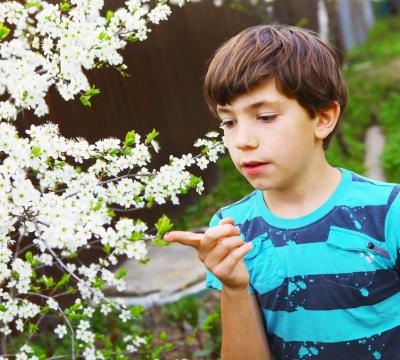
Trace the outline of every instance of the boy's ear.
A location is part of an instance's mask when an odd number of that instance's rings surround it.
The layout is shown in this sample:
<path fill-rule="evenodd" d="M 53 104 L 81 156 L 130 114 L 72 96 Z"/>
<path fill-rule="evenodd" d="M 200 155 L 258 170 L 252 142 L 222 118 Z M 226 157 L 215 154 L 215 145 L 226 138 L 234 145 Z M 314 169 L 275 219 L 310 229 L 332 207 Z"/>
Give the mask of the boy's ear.
<path fill-rule="evenodd" d="M 316 138 L 322 140 L 326 138 L 334 129 L 336 125 L 339 118 L 340 112 L 340 105 L 337 101 L 333 101 L 330 107 L 326 109 L 319 111 L 316 116 L 315 121 L 314 133 Z"/>

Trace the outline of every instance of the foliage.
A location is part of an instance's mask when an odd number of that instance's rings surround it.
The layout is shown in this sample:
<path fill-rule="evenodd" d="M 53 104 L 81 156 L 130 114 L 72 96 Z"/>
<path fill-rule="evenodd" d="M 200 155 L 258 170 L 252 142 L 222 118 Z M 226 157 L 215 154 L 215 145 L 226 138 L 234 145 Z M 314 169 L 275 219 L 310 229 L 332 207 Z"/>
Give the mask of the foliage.
<path fill-rule="evenodd" d="M 219 303 L 212 309 L 207 309 L 200 298 L 192 295 L 183 298 L 178 301 L 163 306 L 162 312 L 167 319 L 175 326 L 179 329 L 182 339 L 184 339 L 184 345 L 186 352 L 191 354 L 195 358 L 218 359 L 220 354 L 221 340 L 220 308 Z"/>
<path fill-rule="evenodd" d="M 386 62 L 389 60 L 400 56 L 400 43 L 398 40 L 398 34 L 400 30 L 400 23 L 398 17 L 392 17 L 378 18 L 374 25 L 369 32 L 367 41 L 363 44 L 356 47 L 350 50 L 348 55 L 351 64 L 369 63 L 375 65 L 381 64 Z"/>
<path fill-rule="evenodd" d="M 179 158 L 171 156 L 168 163 L 155 170 L 151 166 L 152 155 L 159 151 L 156 129 L 143 138 L 133 130 L 127 133 L 124 141 L 113 138 L 102 139 L 91 145 L 84 139 L 67 139 L 60 134 L 57 125 L 50 123 L 39 126 L 32 125 L 24 134 L 19 133 L 13 122 L 21 111 L 31 108 L 38 117 L 47 114 L 46 94 L 54 86 L 65 101 L 77 98 L 88 107 L 101 90 L 89 84 L 85 71 L 96 68 L 114 67 L 124 75 L 125 66 L 120 51 L 129 43 L 146 39 L 151 25 L 167 19 L 171 12 L 170 8 L 163 0 L 151 4 L 144 0 L 128 0 L 118 9 L 104 11 L 104 2 L 95 0 L 65 0 L 61 2 L 33 1 L 4 1 L 0 3 L 0 299 L 0 343 L 2 357 L 35 360 L 45 358 L 126 359 L 127 354 L 137 354 L 139 345 L 148 346 L 151 341 L 136 332 L 119 344 L 112 343 L 108 329 L 99 325 L 110 313 L 120 325 L 138 319 L 140 309 L 128 308 L 122 301 L 105 298 L 103 291 L 104 286 L 113 286 L 120 291 L 124 289 L 126 270 L 112 272 L 121 256 L 147 263 L 146 241 L 162 246 L 167 244 L 160 239 L 173 225 L 165 214 L 151 228 L 141 220 L 125 217 L 137 210 L 168 202 L 179 205 L 179 197 L 194 188 L 200 194 L 203 190 L 203 181 L 188 170 L 194 166 L 203 170 L 224 151 L 214 131 L 194 143 L 199 155 L 186 154 Z M 82 262 L 81 253 L 88 250 L 99 254 L 95 259 Z M 154 349 L 151 358 L 156 358 L 171 345 Z M 50 325 L 51 337 L 41 337 L 41 329 Z M 75 303 L 67 304 L 72 295 Z M 40 346 L 51 341 L 51 347 Z"/>
<path fill-rule="evenodd" d="M 236 201 L 243 197 L 253 190 L 251 186 L 237 170 L 228 156 L 220 158 L 217 162 L 218 170 L 218 176 L 216 184 L 209 193 L 204 195 L 193 204 L 188 207 L 183 215 L 176 221 L 177 227 L 181 229 L 198 228 L 203 226 L 207 226 L 213 214 L 220 208 L 225 205 Z"/>
<path fill-rule="evenodd" d="M 400 133 L 398 129 L 398 121 L 400 113 L 400 99 L 399 95 L 400 87 L 399 82 L 400 78 L 397 74 L 400 67 L 400 42 L 396 33 L 400 30 L 400 19 L 396 16 L 379 19 L 371 30 L 368 40 L 364 45 L 353 50 L 350 55 L 349 65 L 347 72 L 351 77 L 354 87 L 352 91 L 356 93 L 360 101 L 360 105 L 356 107 L 380 126 L 384 133 L 386 141 L 384 151 L 380 159 L 387 180 L 393 182 L 400 182 L 400 163 L 398 159 L 400 150 Z M 356 62 L 363 62 L 361 68 Z"/>
<path fill-rule="evenodd" d="M 400 158 L 398 155 L 400 152 L 400 132 L 398 129 L 398 123 L 400 116 L 400 94 L 397 92 L 391 92 L 388 98 L 381 106 L 379 113 L 380 124 L 383 126 L 386 138 L 386 144 L 381 158 L 386 176 L 389 181 L 396 182 L 400 182 Z"/>
<path fill-rule="evenodd" d="M 135 314 L 135 318 L 124 322 L 120 319 L 117 312 L 113 311 L 106 315 L 98 308 L 90 315 L 93 326 L 93 330 L 96 334 L 95 340 L 97 346 L 102 352 L 106 359 L 126 360 L 131 359 L 132 354 L 135 354 L 135 359 L 142 360 L 149 360 L 158 359 L 161 353 L 169 352 L 174 345 L 167 341 L 166 337 L 162 337 L 155 339 L 152 333 L 147 333 L 141 323 L 144 317 L 144 309 L 140 306 L 132 306 L 127 309 L 132 313 Z M 52 327 L 57 325 L 56 319 L 49 318 L 46 331 L 36 334 L 34 346 L 32 346 L 33 351 L 40 360 L 55 358 L 60 357 L 62 359 L 64 354 L 68 353 L 72 345 L 72 341 L 71 337 L 65 337 L 61 340 L 53 336 L 49 336 Z M 31 334 L 24 334 L 14 340 L 11 350 L 15 352 L 25 344 L 30 342 Z M 78 326 L 78 317 L 71 322 L 73 327 Z"/>

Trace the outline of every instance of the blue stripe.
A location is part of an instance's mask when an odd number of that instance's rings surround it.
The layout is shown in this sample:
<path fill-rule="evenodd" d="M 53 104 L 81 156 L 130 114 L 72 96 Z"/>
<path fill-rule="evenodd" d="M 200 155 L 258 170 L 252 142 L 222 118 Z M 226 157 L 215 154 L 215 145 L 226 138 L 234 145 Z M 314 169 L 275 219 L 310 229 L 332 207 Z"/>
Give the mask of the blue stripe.
<path fill-rule="evenodd" d="M 363 176 L 359 174 L 352 172 L 352 181 L 356 183 L 357 182 L 369 183 L 370 184 L 376 186 L 392 186 L 393 188 L 394 183 L 387 182 L 383 181 L 377 180 Z"/>
<path fill-rule="evenodd" d="M 384 226 L 387 210 L 386 204 L 378 206 L 367 206 L 350 208 L 346 206 L 337 207 L 330 213 L 319 221 L 302 228 L 290 229 L 287 230 L 274 227 L 270 225 L 260 216 L 255 217 L 239 225 L 245 237 L 246 241 L 250 241 L 263 234 L 267 234 L 272 241 L 275 247 L 279 247 L 286 246 L 289 242 L 300 244 L 319 242 L 324 242 L 328 235 L 331 226 L 335 226 L 363 233 L 379 241 L 385 241 Z"/>
<path fill-rule="evenodd" d="M 264 308 L 276 311 L 278 310 L 292 312 L 297 310 L 297 307 L 301 307 L 307 310 L 327 310 L 353 308 L 362 305 L 372 305 L 380 302 L 392 296 L 400 291 L 400 280 L 396 271 L 390 270 L 379 270 L 375 272 L 361 272 L 338 274 L 327 274 L 303 276 L 297 276 L 285 279 L 282 285 L 267 293 L 257 295 L 260 305 Z"/>
<path fill-rule="evenodd" d="M 398 272 L 399 278 L 400 276 L 400 249 L 398 249 L 397 252 L 396 268 L 396 271 Z"/>
<path fill-rule="evenodd" d="M 371 337 L 367 337 L 350 341 L 329 343 L 323 342 L 314 343 L 309 341 L 303 342 L 299 342 L 293 341 L 289 342 L 285 342 L 280 338 L 272 334 L 268 334 L 268 338 L 272 352 L 277 360 L 346 360 L 350 359 L 357 360 L 393 360 L 400 359 L 400 326 L 399 326 Z"/>
<path fill-rule="evenodd" d="M 286 273 L 286 277 L 302 276 L 307 275 L 330 274 L 337 274 L 355 272 L 365 272 L 378 270 L 383 268 L 389 268 L 389 263 L 386 259 L 376 255 L 372 263 L 365 257 L 361 256 L 355 251 L 345 250 L 323 243 L 315 243 L 313 244 L 295 245 L 277 248 L 276 249 L 278 256 L 282 259 L 287 259 Z"/>
<path fill-rule="evenodd" d="M 253 192 L 241 199 L 234 203 L 224 207 L 220 210 L 225 212 L 235 207 L 237 207 L 240 205 L 249 205 L 245 203 L 247 202 L 250 203 L 252 199 L 256 194 L 256 191 L 253 191 Z M 229 216 L 231 215 L 227 215 L 225 216 Z"/>
<path fill-rule="evenodd" d="M 246 241 L 250 241 L 256 238 L 261 235 L 270 233 L 270 227 L 261 216 L 257 216 L 250 220 L 246 220 L 244 223 L 239 225 L 240 227 L 241 232 L 244 236 Z"/>
<path fill-rule="evenodd" d="M 398 185 L 394 187 L 393 190 L 390 195 L 387 204 L 387 211 L 388 211 L 391 205 L 400 192 L 400 185 Z"/>
<path fill-rule="evenodd" d="M 349 189 L 344 200 L 346 206 L 351 207 L 361 206 L 365 205 L 374 206 L 385 205 L 387 202 L 391 192 L 393 191 L 394 184 L 385 183 L 372 185 L 368 183 L 364 182 L 354 182 Z M 368 197 L 364 196 L 368 193 Z"/>
<path fill-rule="evenodd" d="M 357 307 L 350 309 L 328 310 L 308 310 L 300 309 L 296 312 L 274 311 L 266 309 L 262 309 L 268 328 L 268 332 L 272 333 L 282 338 L 286 341 L 311 341 L 334 342 L 347 341 L 371 336 L 388 330 L 400 325 L 400 314 L 399 309 L 400 297 L 400 293 L 398 293 L 378 304 Z"/>

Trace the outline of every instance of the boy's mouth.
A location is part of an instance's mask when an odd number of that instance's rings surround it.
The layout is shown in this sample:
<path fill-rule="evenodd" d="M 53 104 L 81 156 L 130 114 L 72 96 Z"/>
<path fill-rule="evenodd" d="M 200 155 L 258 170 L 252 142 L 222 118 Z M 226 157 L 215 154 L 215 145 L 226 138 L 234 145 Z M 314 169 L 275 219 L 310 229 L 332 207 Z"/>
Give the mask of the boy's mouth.
<path fill-rule="evenodd" d="M 241 166 L 245 173 L 252 175 L 256 174 L 262 171 L 268 164 L 267 162 L 247 161 L 249 162 L 243 162 L 242 161 Z"/>

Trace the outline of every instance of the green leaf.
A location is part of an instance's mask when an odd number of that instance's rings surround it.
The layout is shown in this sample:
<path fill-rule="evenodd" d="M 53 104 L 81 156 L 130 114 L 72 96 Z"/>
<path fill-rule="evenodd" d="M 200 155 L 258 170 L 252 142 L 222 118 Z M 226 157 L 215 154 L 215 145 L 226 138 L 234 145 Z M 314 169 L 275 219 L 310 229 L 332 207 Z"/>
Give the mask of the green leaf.
<path fill-rule="evenodd" d="M 28 328 L 28 332 L 31 334 L 35 334 L 37 333 L 39 328 L 38 327 L 36 324 L 30 323 L 29 322 Z"/>
<path fill-rule="evenodd" d="M 38 9 L 42 9 L 42 5 L 38 2 L 32 1 L 28 2 L 26 2 L 25 7 L 28 8 L 36 7 Z"/>
<path fill-rule="evenodd" d="M 108 26 L 110 24 L 111 20 L 114 15 L 114 12 L 110 10 L 108 10 L 106 14 L 106 25 L 104 26 Z"/>
<path fill-rule="evenodd" d="M 31 251 L 29 251 L 25 253 L 25 259 L 30 263 L 32 263 L 33 259 L 33 255 Z"/>
<path fill-rule="evenodd" d="M 145 234 L 141 232 L 133 232 L 130 237 L 131 238 L 128 238 L 134 242 L 136 241 L 143 240 L 145 236 Z"/>
<path fill-rule="evenodd" d="M 134 43 L 138 41 L 139 39 L 138 37 L 131 34 L 132 35 L 127 36 L 126 39 L 127 40 L 130 42 Z"/>
<path fill-rule="evenodd" d="M 0 23 L 0 41 L 4 40 L 9 34 L 10 33 L 10 29 L 2 23 Z"/>
<path fill-rule="evenodd" d="M 203 323 L 202 328 L 203 331 L 210 331 L 217 326 L 217 322 L 218 322 L 220 317 L 220 313 L 217 311 L 214 312 L 210 314 L 208 314 Z"/>
<path fill-rule="evenodd" d="M 91 88 L 86 92 L 86 96 L 87 95 L 91 97 L 99 94 L 100 93 L 100 89 L 96 88 L 93 84 L 92 88 Z"/>
<path fill-rule="evenodd" d="M 25 101 L 28 95 L 28 91 L 25 90 L 23 93 L 22 100 Z"/>
<path fill-rule="evenodd" d="M 65 257 L 69 260 L 71 260 L 77 257 L 78 253 L 77 255 L 77 252 L 71 252 Z"/>
<path fill-rule="evenodd" d="M 145 265 L 146 264 L 151 260 L 149 257 L 145 257 L 142 259 L 138 260 L 139 264 Z"/>
<path fill-rule="evenodd" d="M 103 32 L 99 34 L 98 37 L 99 40 L 103 40 L 107 34 L 104 32 Z"/>
<path fill-rule="evenodd" d="M 169 242 L 165 241 L 160 238 L 155 238 L 157 239 L 152 240 L 152 244 L 155 246 L 169 246 L 170 244 Z"/>
<path fill-rule="evenodd" d="M 80 97 L 80 100 L 83 105 L 87 106 L 91 106 L 91 101 L 90 101 L 92 97 L 100 93 L 100 89 L 96 88 L 94 85 L 88 90 L 87 90 L 85 94 Z"/>
<path fill-rule="evenodd" d="M 107 215 L 111 217 L 114 217 L 116 215 L 115 211 L 111 209 L 107 209 Z"/>
<path fill-rule="evenodd" d="M 160 332 L 159 336 L 159 340 L 163 341 L 167 339 L 168 334 L 167 332 L 163 330 L 163 331 Z"/>
<path fill-rule="evenodd" d="M 197 186 L 202 180 L 200 177 L 197 177 L 191 174 L 190 178 L 190 182 L 188 186 L 192 188 L 196 188 Z"/>
<path fill-rule="evenodd" d="M 92 208 L 93 211 L 97 211 L 101 209 L 103 204 L 103 199 L 104 198 L 100 197 L 99 196 L 97 204 L 93 207 Z"/>
<path fill-rule="evenodd" d="M 133 317 L 138 317 L 143 314 L 144 310 L 143 306 L 139 304 L 140 305 L 130 307 L 129 309 L 131 314 L 132 314 Z"/>
<path fill-rule="evenodd" d="M 174 348 L 174 344 L 172 343 L 166 343 L 164 346 L 165 351 L 169 351 L 173 349 Z"/>
<path fill-rule="evenodd" d="M 50 310 L 49 306 L 45 305 L 47 306 L 42 307 L 40 311 L 41 315 L 44 315 L 50 312 Z"/>
<path fill-rule="evenodd" d="M 74 321 L 82 320 L 87 318 L 87 316 L 80 314 L 72 314 L 68 316 L 68 318 L 71 322 Z"/>
<path fill-rule="evenodd" d="M 43 283 L 46 287 L 48 289 L 52 287 L 55 283 L 53 276 L 52 278 L 51 276 L 47 278 L 48 277 L 43 276 L 37 280 L 39 281 L 37 282 Z"/>
<path fill-rule="evenodd" d="M 126 156 L 127 156 L 131 155 L 132 151 L 133 150 L 129 147 L 125 147 L 122 151 L 122 154 Z"/>
<path fill-rule="evenodd" d="M 128 131 L 125 137 L 125 141 L 124 143 L 125 147 L 128 147 L 134 144 L 135 142 L 136 137 L 135 130 L 131 130 L 133 131 Z"/>
<path fill-rule="evenodd" d="M 155 225 L 155 226 L 157 230 L 157 234 L 160 238 L 161 237 L 167 232 L 172 229 L 173 225 L 173 224 L 169 218 L 164 214 L 161 218 L 160 217 Z"/>
<path fill-rule="evenodd" d="M 0 304 L 0 311 L 2 312 L 4 312 L 8 309 L 7 308 L 4 304 Z"/>
<path fill-rule="evenodd" d="M 69 282 L 71 275 L 69 274 L 64 274 L 62 277 L 57 283 L 55 287 L 56 289 L 60 288 Z"/>
<path fill-rule="evenodd" d="M 146 207 L 150 209 L 154 204 L 154 196 L 150 195 L 149 195 L 146 200 L 147 200 L 147 202 Z"/>
<path fill-rule="evenodd" d="M 30 287 L 31 291 L 37 293 L 41 292 L 42 288 L 41 290 L 41 287 L 32 285 Z"/>
<path fill-rule="evenodd" d="M 91 106 L 90 97 L 91 96 L 84 95 L 83 94 L 80 98 L 81 103 L 85 106 Z"/>
<path fill-rule="evenodd" d="M 41 148 L 37 146 L 33 146 L 31 150 L 31 155 L 34 157 L 39 157 L 41 153 Z"/>
<path fill-rule="evenodd" d="M 104 248 L 104 251 L 108 254 L 110 254 L 111 250 L 111 246 L 109 244 L 105 244 L 103 248 Z"/>
<path fill-rule="evenodd" d="M 94 282 L 93 285 L 93 287 L 100 289 L 102 289 L 104 285 L 104 281 L 101 277 L 97 277 Z"/>
<path fill-rule="evenodd" d="M 76 288 L 75 288 L 71 286 L 67 288 L 67 292 L 70 294 L 75 294 L 77 292 Z"/>
<path fill-rule="evenodd" d="M 126 276 L 127 272 L 128 272 L 126 268 L 122 267 L 121 267 L 118 272 L 115 276 L 115 278 L 119 280 Z"/>
<path fill-rule="evenodd" d="M 117 155 L 121 152 L 117 149 L 110 149 L 108 152 L 108 154 L 113 156 L 116 155 Z"/>
<path fill-rule="evenodd" d="M 66 315 L 67 313 L 70 314 L 74 312 L 79 309 L 82 305 L 78 303 L 75 303 L 65 310 Z"/>
<path fill-rule="evenodd" d="M 147 145 L 156 138 L 159 134 L 159 132 L 157 132 L 154 128 L 151 133 L 148 134 L 146 138 L 145 143 Z"/>
<path fill-rule="evenodd" d="M 69 10 L 70 8 L 70 4 L 65 0 L 61 3 L 60 2 L 60 7 L 61 11 L 64 11 L 65 12 Z"/>

